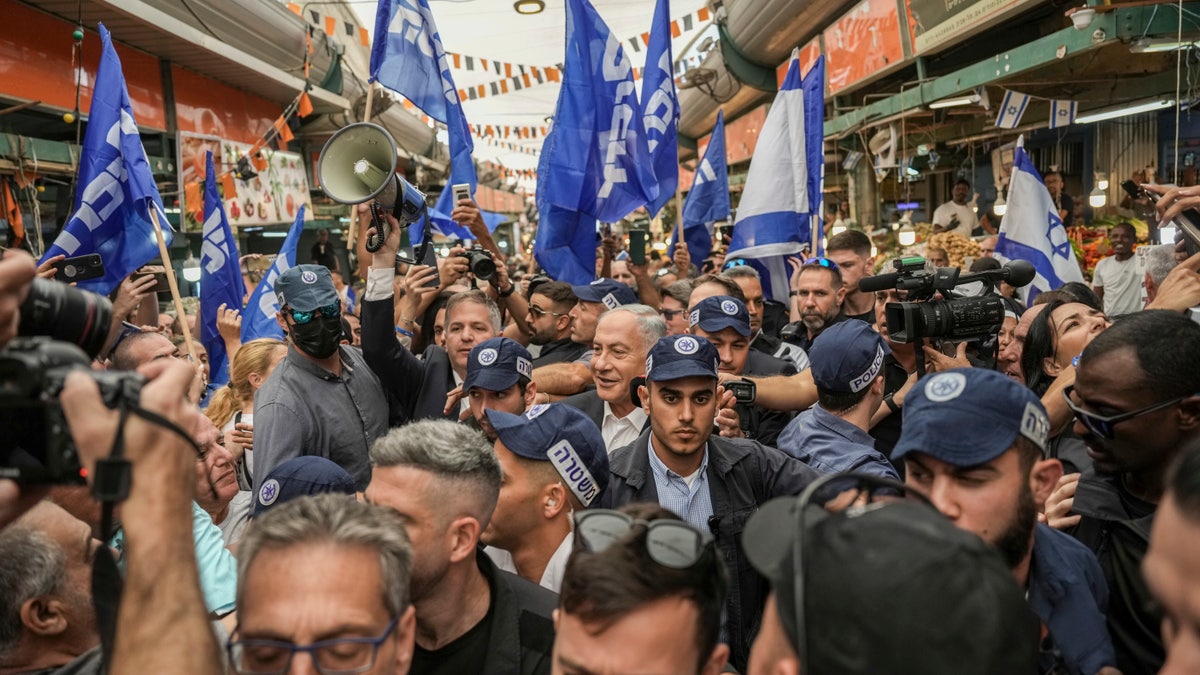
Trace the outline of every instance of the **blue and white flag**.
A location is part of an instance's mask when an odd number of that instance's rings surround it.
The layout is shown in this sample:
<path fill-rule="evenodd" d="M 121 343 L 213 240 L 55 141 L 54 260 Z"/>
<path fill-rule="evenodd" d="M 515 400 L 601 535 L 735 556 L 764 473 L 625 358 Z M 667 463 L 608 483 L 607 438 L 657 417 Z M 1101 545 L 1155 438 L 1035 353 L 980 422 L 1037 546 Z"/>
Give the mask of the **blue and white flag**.
<path fill-rule="evenodd" d="M 703 157 L 696 169 L 692 185 L 683 204 L 682 219 L 684 238 L 690 258 L 703 261 L 711 253 L 714 224 L 718 221 L 728 220 L 731 210 L 727 166 L 723 109 L 718 111 L 718 117 Z M 669 256 L 674 256 L 674 249 L 678 228 L 672 228 Z"/>
<path fill-rule="evenodd" d="M 370 78 L 405 97 L 430 117 L 447 125 L 451 173 L 446 187 L 430 214 L 434 229 L 447 236 L 468 239 L 474 238 L 469 231 L 449 218 L 455 206 L 450 185 L 469 184 L 473 195 L 477 186 L 477 176 L 472 159 L 473 141 L 451 72 L 451 67 L 427 0 L 380 0 L 377 8 L 375 39 L 371 49 Z M 410 232 L 413 245 L 420 244 L 423 237 L 422 227 L 413 227 Z"/>
<path fill-rule="evenodd" d="M 222 304 L 231 309 L 240 309 L 245 292 L 239 261 L 239 253 L 218 192 L 217 183 L 211 152 L 207 152 L 207 163 L 203 232 L 201 255 L 200 304 L 200 340 L 209 354 L 210 380 L 212 384 L 228 383 L 228 361 L 224 341 L 217 328 L 218 309 Z"/>
<path fill-rule="evenodd" d="M 819 97 L 823 86 L 823 59 L 819 59 L 803 83 L 801 79 L 798 50 L 794 50 L 784 81 L 764 123 L 749 170 L 739 207 L 731 244 L 725 259 L 739 258 L 758 259 L 769 269 L 769 276 L 763 279 L 764 293 L 785 303 L 788 298 L 788 275 L 784 257 L 798 253 L 811 242 L 814 216 L 819 216 L 820 175 L 819 162 L 823 162 L 823 134 L 820 124 L 807 124 L 805 88 L 815 89 Z"/>
<path fill-rule="evenodd" d="M 669 0 L 657 0 L 648 43 L 641 96 L 641 111 L 646 134 L 648 150 L 651 156 L 654 176 L 658 186 L 658 196 L 650 201 L 647 207 L 651 217 L 655 217 L 664 205 L 674 197 L 678 186 L 679 172 L 677 128 L 679 113 L 679 107 L 673 72 L 672 39 Z"/>
<path fill-rule="evenodd" d="M 1013 167 L 1008 190 L 1007 210 L 1001 221 L 996 253 L 1009 260 L 1021 259 L 1032 263 L 1037 273 L 1033 282 L 1022 289 L 1027 305 L 1041 292 L 1055 289 L 1070 281 L 1083 281 L 1083 277 L 1058 209 L 1045 186 L 1039 173 L 1024 150 L 1021 136 L 1014 154 Z"/>
<path fill-rule="evenodd" d="M 254 290 L 244 310 L 241 337 L 243 343 L 260 338 L 271 338 L 284 339 L 284 333 L 277 320 L 277 315 L 280 308 L 274 287 L 279 275 L 296 265 L 297 247 L 304 225 L 305 208 L 302 204 L 297 214 L 296 219 L 291 227 L 275 260 Z"/>
<path fill-rule="evenodd" d="M 82 147 L 73 214 L 41 260 L 62 254 L 71 257 L 99 253 L 105 267 L 104 277 L 77 283 L 81 288 L 107 295 L 128 275 L 160 254 L 149 211 L 156 208 L 166 243 L 171 243 L 172 235 L 134 117 L 119 57 L 114 49 L 109 31 L 100 23 L 102 52 L 94 83 L 92 103 Z"/>
<path fill-rule="evenodd" d="M 824 211 L 823 202 L 825 171 L 824 140 L 824 104 L 825 68 L 824 57 L 820 56 L 805 76 L 802 85 L 805 109 L 805 130 L 808 140 L 806 158 L 807 180 L 810 210 L 810 221 L 813 233 L 812 239 L 817 256 L 824 256 Z"/>
<path fill-rule="evenodd" d="M 1054 129 L 1068 126 L 1074 123 L 1077 113 L 1077 103 L 1072 100 L 1051 100 L 1051 113 L 1049 123 L 1049 128 Z"/>
<path fill-rule="evenodd" d="M 551 130 L 544 142 L 538 168 L 537 206 L 540 214 L 534 250 L 535 258 L 553 278 L 578 285 L 594 279 L 596 255 L 595 222 L 615 222 L 659 196 L 635 89 L 631 60 L 588 0 L 566 0 L 566 53 L 563 79 Z"/>
<path fill-rule="evenodd" d="M 1017 127 L 1027 107 L 1031 96 L 1010 90 L 1006 90 L 1005 95 L 1001 103 L 998 116 L 994 125 L 999 128 L 1012 129 Z"/>

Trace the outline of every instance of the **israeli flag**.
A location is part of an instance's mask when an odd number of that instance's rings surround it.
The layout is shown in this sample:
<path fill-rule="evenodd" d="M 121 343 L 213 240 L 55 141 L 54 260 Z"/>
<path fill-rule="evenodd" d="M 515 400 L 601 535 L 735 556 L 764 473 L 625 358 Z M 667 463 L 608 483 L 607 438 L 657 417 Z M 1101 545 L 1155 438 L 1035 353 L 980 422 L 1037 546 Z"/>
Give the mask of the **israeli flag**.
<path fill-rule="evenodd" d="M 615 222 L 659 196 L 632 74 L 632 66 L 619 41 L 587 0 L 566 0 L 566 54 L 562 85 L 551 130 L 544 142 L 538 168 L 537 205 L 540 215 L 534 250 L 535 258 L 553 278 L 575 284 L 587 283 L 594 278 L 597 221 Z"/>
<path fill-rule="evenodd" d="M 1070 100 L 1051 100 L 1051 114 L 1049 124 L 1049 128 L 1054 129 L 1068 126 L 1074 123 L 1077 113 L 1077 102 Z"/>
<path fill-rule="evenodd" d="M 823 99 L 824 63 L 820 57 L 805 79 L 801 80 L 798 50 L 794 50 L 784 81 L 764 123 L 748 173 L 738 212 L 732 240 L 726 259 L 743 258 L 760 260 L 770 273 L 764 280 L 764 292 L 785 303 L 788 297 L 788 276 L 784 257 L 799 253 L 811 242 L 820 209 L 823 156 L 823 134 L 820 120 L 807 120 Z"/>
<path fill-rule="evenodd" d="M 711 253 L 714 222 L 728 220 L 731 210 L 727 166 L 723 110 L 720 110 L 705 153 L 695 172 L 692 186 L 683 205 L 682 218 L 684 238 L 690 256 L 696 260 L 704 260 Z M 678 228 L 672 228 L 669 255 L 673 256 Z"/>
<path fill-rule="evenodd" d="M 997 128 L 1013 129 L 1017 127 L 1027 107 L 1031 96 L 1010 90 L 1005 92 L 995 124 Z"/>
<path fill-rule="evenodd" d="M 473 141 L 451 72 L 451 67 L 427 0 L 380 0 L 377 10 L 375 39 L 371 50 L 370 79 L 402 95 L 430 117 L 446 125 L 450 152 L 450 177 L 436 205 L 430 212 L 433 228 L 446 236 L 465 239 L 474 239 L 468 229 L 450 220 L 450 214 L 456 206 L 450 186 L 457 184 L 469 184 L 474 195 L 478 181 L 472 158 Z M 410 229 L 413 245 L 420 244 L 424 235 L 421 226 Z"/>
<path fill-rule="evenodd" d="M 240 309 L 245 293 L 240 267 L 238 250 L 217 189 L 217 182 L 211 152 L 208 152 L 205 186 L 205 218 L 202 231 L 200 297 L 200 340 L 209 354 L 210 382 L 216 386 L 228 382 L 228 360 L 223 339 L 217 329 L 218 307 L 223 304 L 232 309 Z"/>
<path fill-rule="evenodd" d="M 1032 263 L 1037 273 L 1033 282 L 1022 289 L 1027 305 L 1041 292 L 1055 289 L 1070 281 L 1084 281 L 1083 276 L 1058 211 L 1039 173 L 1024 150 L 1022 135 L 1015 151 L 1007 201 L 1008 207 L 1000 225 L 996 253 L 1009 260 L 1021 259 Z"/>
<path fill-rule="evenodd" d="M 243 343 L 260 338 L 268 338 L 284 339 L 284 333 L 277 321 L 277 314 L 280 309 L 273 285 L 281 274 L 296 265 L 297 246 L 304 227 L 304 216 L 305 208 L 302 204 L 275 260 L 253 292 L 244 310 L 241 337 Z"/>
<path fill-rule="evenodd" d="M 674 78 L 669 0 L 657 0 L 646 57 L 641 96 L 641 111 L 645 128 L 648 149 L 652 159 L 653 172 L 658 186 L 658 196 L 646 205 L 651 217 L 656 217 L 662 207 L 673 198 L 678 188 L 679 172 L 677 130 L 679 107 Z"/>
<path fill-rule="evenodd" d="M 102 52 L 95 80 L 92 103 L 82 147 L 73 213 L 41 261 L 57 255 L 75 256 L 100 254 L 106 273 L 100 278 L 77 283 L 81 288 L 107 295 L 128 275 L 160 254 L 149 210 L 156 209 L 166 242 L 171 243 L 172 235 L 133 114 L 120 60 L 113 46 L 109 31 L 100 23 Z"/>

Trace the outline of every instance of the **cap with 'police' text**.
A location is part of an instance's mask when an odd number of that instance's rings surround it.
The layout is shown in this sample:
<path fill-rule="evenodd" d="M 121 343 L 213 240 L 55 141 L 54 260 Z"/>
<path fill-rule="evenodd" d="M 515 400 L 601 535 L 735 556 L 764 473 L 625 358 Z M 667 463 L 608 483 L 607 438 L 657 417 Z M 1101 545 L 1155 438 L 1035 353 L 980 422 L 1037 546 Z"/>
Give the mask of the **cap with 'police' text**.
<path fill-rule="evenodd" d="M 520 416 L 493 409 L 486 409 L 486 414 L 501 443 L 514 454 L 525 459 L 550 462 L 571 491 L 585 507 L 589 507 L 604 493 L 609 481 L 609 467 L 607 450 L 602 436 L 595 424 L 584 412 L 572 406 L 557 403 L 536 405 Z"/>
<path fill-rule="evenodd" d="M 720 358 L 715 347 L 704 337 L 683 334 L 685 335 L 670 335 L 660 339 L 649 351 L 646 362 L 647 381 L 661 382 L 689 377 L 709 377 L 716 379 Z"/>
<path fill-rule="evenodd" d="M 532 376 L 532 357 L 526 348 L 510 338 L 496 337 L 487 340 L 475 346 L 468 355 L 466 374 L 462 387 L 464 395 L 475 387 L 496 392 L 505 391 L 517 383 L 522 376 L 529 380 Z"/>
<path fill-rule="evenodd" d="M 287 306 L 294 310 L 305 312 L 309 312 L 332 305 L 339 300 L 329 269 L 323 265 L 304 264 L 292 267 L 281 274 L 275 282 L 274 290 L 280 307 Z"/>
<path fill-rule="evenodd" d="M 689 317 L 689 323 L 692 328 L 698 327 L 708 333 L 716 333 L 727 328 L 733 328 L 744 337 L 748 337 L 751 333 L 749 312 L 745 304 L 741 301 L 731 296 L 721 295 L 703 299 L 692 308 Z"/>
<path fill-rule="evenodd" d="M 884 358 L 892 352 L 886 341 L 865 322 L 857 320 L 847 320 L 832 325 L 818 335 L 811 346 L 809 354 L 814 382 L 819 389 L 837 393 L 858 393 L 871 384 L 881 371 Z"/>
<path fill-rule="evenodd" d="M 608 278 L 599 278 L 586 285 L 573 285 L 572 289 L 578 300 L 584 302 L 603 303 L 609 310 L 623 305 L 636 304 L 638 300 L 637 296 L 627 285 Z"/>

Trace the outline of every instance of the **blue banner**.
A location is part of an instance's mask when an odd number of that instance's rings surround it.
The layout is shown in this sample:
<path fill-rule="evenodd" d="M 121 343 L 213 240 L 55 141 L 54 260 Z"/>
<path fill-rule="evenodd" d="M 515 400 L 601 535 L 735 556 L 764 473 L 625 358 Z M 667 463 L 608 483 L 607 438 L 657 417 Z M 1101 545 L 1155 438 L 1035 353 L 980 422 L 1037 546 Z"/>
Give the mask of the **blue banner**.
<path fill-rule="evenodd" d="M 723 109 L 720 111 L 708 145 L 695 173 L 692 186 L 683 205 L 682 219 L 685 242 L 692 260 L 703 261 L 711 253 L 714 222 L 728 220 L 731 210 L 727 166 Z M 678 229 L 673 227 L 669 255 L 673 257 L 675 239 Z"/>
<path fill-rule="evenodd" d="M 1008 189 L 1007 210 L 1001 221 L 995 254 L 1007 260 L 1025 260 L 1033 264 L 1036 274 L 1033 283 L 1018 290 L 1025 295 L 1024 300 L 1029 304 L 1039 293 L 1058 288 L 1067 282 L 1084 280 L 1059 211 L 1045 186 L 1041 176 L 1024 150 L 1022 136 L 1014 153 L 1013 166 Z"/>
<path fill-rule="evenodd" d="M 277 320 L 277 314 L 280 307 L 274 289 L 274 284 L 280 274 L 296 265 L 297 247 L 304 225 L 305 206 L 301 206 L 282 246 L 273 263 L 254 290 L 243 313 L 241 339 L 243 343 L 260 338 L 271 338 L 284 339 L 284 333 Z"/>
<path fill-rule="evenodd" d="M 824 215 L 823 200 L 825 161 L 824 154 L 824 98 L 825 70 L 824 57 L 822 54 L 804 77 L 802 86 L 805 110 L 806 160 L 809 213 L 815 245 L 816 256 L 824 256 Z"/>
<path fill-rule="evenodd" d="M 644 68 L 641 109 L 646 134 L 648 150 L 651 156 L 654 176 L 658 187 L 658 196 L 650 201 L 647 208 L 652 218 L 656 216 L 664 205 L 674 197 L 678 187 L 679 171 L 677 128 L 679 115 L 678 99 L 674 80 L 671 26 L 669 0 L 658 0 L 653 18 Z"/>
<path fill-rule="evenodd" d="M 434 230 L 450 237 L 473 238 L 467 229 L 455 223 L 448 217 L 455 207 L 450 186 L 456 184 L 470 184 L 472 196 L 477 188 L 477 177 L 472 158 L 473 141 L 443 45 L 427 0 L 380 0 L 377 8 L 375 39 L 371 49 L 370 79 L 402 95 L 430 117 L 447 125 L 451 175 L 444 190 L 430 214 Z M 421 243 L 423 232 L 421 227 L 414 227 L 409 234 L 414 245 Z"/>
<path fill-rule="evenodd" d="M 535 258 L 554 279 L 580 284 L 593 280 L 596 255 L 595 222 L 615 222 L 658 196 L 630 61 L 616 38 L 587 0 L 566 0 L 566 54 L 562 85 L 551 129 L 543 145 L 538 171 L 537 205 L 540 215 L 534 250 Z"/>
<path fill-rule="evenodd" d="M 206 164 L 204 220 L 202 232 L 200 296 L 200 340 L 209 354 L 210 382 L 216 386 L 228 382 L 228 361 L 224 341 L 217 328 L 218 309 L 223 303 L 227 308 L 240 310 L 245 290 L 240 268 L 238 248 L 227 219 L 219 193 L 211 152 L 207 152 Z"/>
<path fill-rule="evenodd" d="M 41 260 L 58 255 L 77 256 L 99 253 L 105 266 L 104 277 L 77 283 L 79 287 L 107 295 L 128 275 L 160 254 L 149 211 L 156 208 L 166 243 L 171 243 L 172 235 L 133 114 L 119 58 L 113 46 L 109 31 L 102 24 L 98 28 L 102 44 L 102 52 L 94 83 L 92 103 L 82 147 L 73 213 Z"/>

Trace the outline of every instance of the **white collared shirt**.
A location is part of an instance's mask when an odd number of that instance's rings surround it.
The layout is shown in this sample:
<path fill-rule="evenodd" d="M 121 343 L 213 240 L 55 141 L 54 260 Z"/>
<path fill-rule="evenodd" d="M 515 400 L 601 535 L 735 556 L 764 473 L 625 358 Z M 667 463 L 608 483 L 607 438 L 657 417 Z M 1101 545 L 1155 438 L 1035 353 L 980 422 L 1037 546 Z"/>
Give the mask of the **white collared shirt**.
<path fill-rule="evenodd" d="M 539 584 L 543 587 L 556 593 L 560 592 L 566 564 L 571 554 L 573 546 L 573 532 L 568 534 L 549 560 L 541 578 Z M 487 545 L 485 552 L 500 569 L 515 574 L 519 574 L 512 557 L 508 551 Z"/>
<path fill-rule="evenodd" d="M 469 396 L 467 392 L 463 391 L 462 395 L 459 401 L 459 413 L 461 414 L 469 409 Z M 458 373 L 452 369 L 452 373 L 455 384 L 457 388 L 461 389 L 465 380 L 457 374 Z"/>
<path fill-rule="evenodd" d="M 641 407 L 635 407 L 629 414 L 622 418 L 616 416 L 613 412 L 609 402 L 605 401 L 601 431 L 607 451 L 611 454 L 615 450 L 631 443 L 639 437 L 647 419 L 647 415 Z"/>

